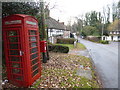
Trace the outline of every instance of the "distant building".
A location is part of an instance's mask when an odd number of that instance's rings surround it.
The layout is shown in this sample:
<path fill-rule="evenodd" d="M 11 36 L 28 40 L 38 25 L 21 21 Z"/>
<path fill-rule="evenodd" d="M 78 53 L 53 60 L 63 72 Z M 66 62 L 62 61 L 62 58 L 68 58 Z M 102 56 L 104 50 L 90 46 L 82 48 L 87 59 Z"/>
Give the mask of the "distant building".
<path fill-rule="evenodd" d="M 115 41 L 119 41 L 120 39 L 120 30 L 111 30 L 113 31 L 109 31 L 109 36 L 102 36 L 102 40 Z"/>
<path fill-rule="evenodd" d="M 46 7 L 45 11 L 46 21 L 45 19 L 46 22 L 48 34 L 48 38 L 51 43 L 56 43 L 56 39 L 59 38 L 70 38 L 70 30 L 68 30 L 68 29 L 64 24 L 62 21 L 60 24 L 60 22 L 56 20 L 51 17 L 50 17 L 49 13 L 50 15 L 50 10 Z"/>
<path fill-rule="evenodd" d="M 65 30 L 64 29 L 63 38 L 70 38 L 70 28 L 69 28 L 66 26 L 65 25 L 66 29 Z"/>

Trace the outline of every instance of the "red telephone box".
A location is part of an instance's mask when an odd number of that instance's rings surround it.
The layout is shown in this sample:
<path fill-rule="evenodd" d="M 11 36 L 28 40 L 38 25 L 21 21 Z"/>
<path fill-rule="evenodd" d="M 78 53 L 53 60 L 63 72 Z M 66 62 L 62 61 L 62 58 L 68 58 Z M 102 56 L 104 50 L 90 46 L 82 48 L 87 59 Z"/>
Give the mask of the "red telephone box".
<path fill-rule="evenodd" d="M 4 47 L 6 62 L 7 71 L 7 75 L 9 82 L 19 87 L 27 87 L 31 85 L 34 81 L 40 77 L 41 73 L 41 66 L 40 55 L 39 38 L 38 23 L 36 19 L 34 17 L 26 15 L 20 14 L 15 14 L 4 18 L 3 21 L 3 33 Z"/>

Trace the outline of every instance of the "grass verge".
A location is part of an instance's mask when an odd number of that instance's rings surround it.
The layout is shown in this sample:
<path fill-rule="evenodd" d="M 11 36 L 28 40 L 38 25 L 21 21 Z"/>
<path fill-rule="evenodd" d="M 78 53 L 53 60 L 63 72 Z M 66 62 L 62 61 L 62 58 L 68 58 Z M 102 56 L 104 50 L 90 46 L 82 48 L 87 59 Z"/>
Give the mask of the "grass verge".
<path fill-rule="evenodd" d="M 77 49 L 81 50 L 85 50 L 86 48 L 83 44 L 79 43 L 78 42 L 75 48 L 73 44 L 54 44 L 57 45 L 68 46 L 70 50 Z"/>

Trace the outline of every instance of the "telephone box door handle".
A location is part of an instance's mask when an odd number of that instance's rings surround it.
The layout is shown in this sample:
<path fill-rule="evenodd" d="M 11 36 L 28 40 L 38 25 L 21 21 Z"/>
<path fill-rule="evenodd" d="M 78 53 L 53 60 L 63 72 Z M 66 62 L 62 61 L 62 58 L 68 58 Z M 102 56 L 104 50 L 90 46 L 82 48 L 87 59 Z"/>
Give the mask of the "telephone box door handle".
<path fill-rule="evenodd" d="M 24 55 L 23 54 L 22 50 L 21 52 L 20 50 L 20 56 Z"/>

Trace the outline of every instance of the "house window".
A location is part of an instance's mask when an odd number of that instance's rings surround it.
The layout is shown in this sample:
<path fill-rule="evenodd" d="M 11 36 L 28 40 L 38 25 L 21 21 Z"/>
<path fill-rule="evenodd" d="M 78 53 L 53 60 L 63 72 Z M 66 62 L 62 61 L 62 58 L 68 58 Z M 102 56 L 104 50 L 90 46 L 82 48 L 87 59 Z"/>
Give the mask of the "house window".
<path fill-rule="evenodd" d="M 119 31 L 117 31 L 117 34 L 119 34 Z"/>
<path fill-rule="evenodd" d="M 53 32 L 53 29 L 50 29 L 50 32 Z"/>
<path fill-rule="evenodd" d="M 109 33 L 112 34 L 112 31 Z"/>
<path fill-rule="evenodd" d="M 120 36 L 118 36 L 118 39 L 120 39 Z"/>
<path fill-rule="evenodd" d="M 115 34 L 116 34 L 115 30 L 114 33 Z"/>

